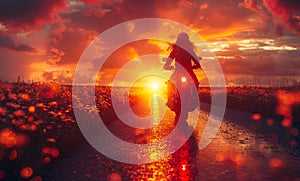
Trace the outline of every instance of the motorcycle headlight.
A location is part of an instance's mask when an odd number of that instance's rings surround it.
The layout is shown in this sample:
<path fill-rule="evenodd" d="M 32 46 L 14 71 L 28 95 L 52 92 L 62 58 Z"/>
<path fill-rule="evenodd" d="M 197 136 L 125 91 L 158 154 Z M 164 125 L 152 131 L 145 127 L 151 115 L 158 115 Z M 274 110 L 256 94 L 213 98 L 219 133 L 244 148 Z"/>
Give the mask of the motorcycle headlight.
<path fill-rule="evenodd" d="M 187 78 L 183 76 L 182 78 L 181 76 L 181 81 L 182 83 L 186 83 L 187 82 Z"/>

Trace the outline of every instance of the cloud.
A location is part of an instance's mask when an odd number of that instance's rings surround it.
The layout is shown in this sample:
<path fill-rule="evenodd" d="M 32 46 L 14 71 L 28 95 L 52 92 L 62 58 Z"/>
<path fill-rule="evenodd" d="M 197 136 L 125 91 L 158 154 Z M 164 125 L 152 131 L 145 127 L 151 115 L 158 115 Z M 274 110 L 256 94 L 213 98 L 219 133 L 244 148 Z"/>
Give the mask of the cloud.
<path fill-rule="evenodd" d="M 72 83 L 72 81 L 73 73 L 68 70 L 56 70 L 52 71 L 44 71 L 41 76 L 41 79 L 44 81 L 49 82 L 54 81 L 60 83 Z"/>
<path fill-rule="evenodd" d="M 290 52 L 280 51 L 273 51 L 266 53 L 262 51 L 257 51 L 256 55 L 252 50 L 243 54 L 249 54 L 249 56 L 241 58 L 241 56 L 232 56 L 227 59 L 222 58 L 218 58 L 222 66 L 223 70 L 225 74 L 247 75 L 268 76 L 284 76 L 299 75 L 300 72 L 298 67 L 300 66 L 299 57 L 299 51 Z"/>
<path fill-rule="evenodd" d="M 66 21 L 69 21 L 69 14 L 79 12 L 85 15 L 90 16 L 95 16 L 99 18 L 103 17 L 107 12 L 118 9 L 118 5 L 122 3 L 122 0 L 117 1 L 115 0 L 41 0 L 0 0 L 0 27 L 5 27 L 10 30 L 22 31 L 23 30 L 27 31 L 30 30 L 38 30 L 42 29 L 44 24 L 53 24 Z"/>
<path fill-rule="evenodd" d="M 241 30 L 250 29 L 260 29 L 265 28 L 265 22 L 261 20 L 259 15 L 250 11 L 246 11 L 238 6 L 238 3 L 234 2 L 212 0 L 208 1 L 185 0 L 181 1 L 167 0 L 163 1 L 159 0 L 145 1 L 139 1 L 125 0 L 121 3 L 116 3 L 113 5 L 99 5 L 107 10 L 111 10 L 100 16 L 92 15 L 87 15 L 84 11 L 71 13 L 63 17 L 72 20 L 71 24 L 77 27 L 83 27 L 88 30 L 93 30 L 100 33 L 113 26 L 129 20 L 141 18 L 163 18 L 179 22 L 188 26 L 193 26 L 202 36 L 210 38 L 225 34 L 227 35 Z M 96 3 L 93 1 L 87 1 L 90 3 Z M 91 4 L 86 8 L 92 8 Z"/>
<path fill-rule="evenodd" d="M 232 34 L 236 32 L 252 29 L 260 30 L 265 28 L 265 22 L 261 20 L 259 15 L 250 11 L 245 11 L 245 9 L 239 7 L 239 3 L 236 1 L 223 1 L 212 0 L 208 1 L 197 1 L 197 4 L 195 8 L 179 8 L 175 6 L 173 2 L 167 1 L 171 5 L 166 5 L 167 11 L 165 7 L 159 6 L 156 7 L 156 16 L 173 20 L 191 27 L 206 39 L 212 38 L 220 36 L 224 36 Z"/>
<path fill-rule="evenodd" d="M 254 11 L 261 12 L 261 10 L 257 5 L 257 1 L 255 0 L 244 0 L 244 6 Z"/>
<path fill-rule="evenodd" d="M 93 5 L 101 3 L 104 4 L 113 4 L 117 2 L 114 0 L 80 0 L 82 1 L 87 5 Z"/>
<path fill-rule="evenodd" d="M 203 3 L 205 4 L 202 4 L 199 6 L 200 10 L 204 10 L 208 8 L 209 4 L 208 6 L 208 3 Z"/>
<path fill-rule="evenodd" d="M 0 32 L 0 47 L 1 47 L 17 51 L 20 51 L 31 52 L 35 51 L 35 47 L 34 49 L 33 47 L 29 45 L 24 43 L 20 43 L 15 40 L 11 37 L 3 34 L 3 33 Z"/>
<path fill-rule="evenodd" d="M 295 34 L 287 35 L 283 37 L 274 39 L 274 35 L 270 34 L 264 36 L 254 31 L 248 32 L 241 32 L 228 36 L 212 39 L 210 41 L 210 47 L 216 50 L 215 53 L 219 60 L 225 74 L 226 75 L 244 76 L 245 75 L 250 76 L 254 75 L 263 77 L 276 76 L 288 76 L 299 75 L 299 68 L 300 64 L 299 60 L 300 56 L 300 45 L 299 47 L 300 36 Z"/>
<path fill-rule="evenodd" d="M 290 30 L 299 34 L 300 34 L 300 16 L 296 14 L 298 13 L 299 15 L 300 9 L 300 4 L 298 1 L 294 0 L 262 0 L 264 5 L 266 9 L 272 16 L 274 20 L 275 28 L 275 34 L 278 36 L 283 36 L 283 34 L 284 28 L 288 28 Z M 262 10 L 261 9 L 257 7 L 257 0 L 244 0 L 244 2 L 245 6 L 252 10 L 260 12 Z"/>
<path fill-rule="evenodd" d="M 189 0 L 180 0 L 177 4 L 178 8 L 179 7 L 191 8 L 196 6 L 196 3 Z"/>
<path fill-rule="evenodd" d="M 54 47 L 50 47 L 48 50 L 47 61 L 49 64 L 53 65 L 60 62 L 63 55 L 64 57 L 65 53 L 65 52 L 59 49 Z"/>
<path fill-rule="evenodd" d="M 43 24 L 52 22 L 61 18 L 57 15 L 61 12 L 61 10 L 65 8 L 67 0 L 20 0 L 0 0 L 0 22 L 7 27 L 11 29 L 11 28 L 20 30 L 21 29 L 29 30 L 36 29 L 40 29 Z"/>
<path fill-rule="evenodd" d="M 67 25 L 63 24 L 59 24 L 58 26 L 52 27 L 48 45 L 47 58 L 48 63 L 53 64 L 66 64 L 73 63 L 78 61 L 82 53 L 89 43 L 97 37 L 98 33 L 94 31 L 90 30 L 86 30 L 85 28 L 73 27 L 69 24 Z"/>
<path fill-rule="evenodd" d="M 61 57 L 65 55 L 65 52 L 63 51 L 59 48 L 59 44 L 64 35 L 63 34 L 67 29 L 67 25 L 66 27 L 65 23 L 55 23 L 57 24 L 52 24 L 49 29 L 48 45 L 47 52 L 47 62 L 52 65 L 57 63 L 61 61 Z"/>
<path fill-rule="evenodd" d="M 80 0 L 83 1 L 87 6 L 86 10 L 84 10 L 84 14 L 88 16 L 94 16 L 100 18 L 104 16 L 107 13 L 114 10 L 118 9 L 118 5 L 122 3 L 122 0 L 117 1 L 113 0 Z"/>
<path fill-rule="evenodd" d="M 300 34 L 300 16 L 298 16 L 296 15 L 297 11 L 299 14 L 300 10 L 300 3 L 294 0 L 264 0 L 264 3 L 266 7 L 272 14 L 276 21 L 278 21 L 284 25 L 284 26 L 293 31 L 299 34 Z"/>
<path fill-rule="evenodd" d="M 26 52 L 36 49 L 44 49 L 43 53 L 47 51 L 47 56 L 25 59 L 37 62 L 42 62 L 50 67 L 45 68 L 38 65 L 39 74 L 41 78 L 43 71 L 54 71 L 53 75 L 45 73 L 45 79 L 63 79 L 65 68 L 71 65 L 75 66 L 88 43 L 100 33 L 118 24 L 129 20 L 141 18 L 164 18 L 178 22 L 190 27 L 196 31 L 207 40 L 219 42 L 223 41 L 214 48 L 218 48 L 236 38 L 240 38 L 223 51 L 216 52 L 222 62 L 226 73 L 247 74 L 251 75 L 253 73 L 271 75 L 277 72 L 281 74 L 288 74 L 292 71 L 299 72 L 295 69 L 300 65 L 295 61 L 299 59 L 299 51 L 289 51 L 289 54 L 295 54 L 295 57 L 290 57 L 286 54 L 281 54 L 285 48 L 291 47 L 300 49 L 299 41 L 291 31 L 298 32 L 299 18 L 299 3 L 291 0 L 245 0 L 243 6 L 255 11 L 246 10 L 241 7 L 240 1 L 198 0 L 155 0 L 149 1 L 133 0 L 44 0 L 0 0 L 0 30 L 5 34 L 0 34 L 0 46 L 11 49 L 16 51 L 8 51 L 2 47 L 1 61 L 2 65 L 9 64 L 3 60 L 11 59 L 5 57 L 4 52 L 18 55 L 14 64 L 22 64 L 25 75 L 31 72 L 24 66 L 24 54 L 33 55 Z M 140 56 L 149 53 L 161 53 L 161 47 L 156 45 L 152 47 L 145 43 L 141 45 L 137 42 L 136 46 L 132 45 L 123 47 L 112 55 L 104 68 L 109 72 L 104 76 L 110 76 L 136 54 Z M 282 36 L 285 29 L 292 30 L 279 39 L 276 39 L 273 33 L 263 33 L 273 29 L 274 24 L 278 36 Z M 37 37 L 35 33 L 28 33 L 31 30 L 42 30 L 46 36 Z M 263 37 L 262 42 L 254 40 L 251 44 L 237 42 L 246 39 L 258 39 Z M 11 63 L 10 69 L 16 74 L 21 70 L 15 71 L 12 67 L 17 67 Z M 64 69 L 59 74 L 51 67 Z M 132 24 L 127 27 L 129 31 L 137 28 Z M 37 43 L 37 39 L 45 42 L 44 47 Z M 271 44 L 263 39 L 272 39 L 276 42 Z M 20 32 L 24 33 L 27 38 L 20 37 Z M 221 36 L 225 40 L 217 39 L 211 39 Z M 263 48 L 275 48 L 275 50 L 264 50 Z M 265 19 L 266 15 L 273 18 Z M 225 37 L 229 35 L 234 35 L 234 37 Z M 258 48 L 252 44 L 258 44 Z M 8 32 L 13 36 L 9 37 Z"/>

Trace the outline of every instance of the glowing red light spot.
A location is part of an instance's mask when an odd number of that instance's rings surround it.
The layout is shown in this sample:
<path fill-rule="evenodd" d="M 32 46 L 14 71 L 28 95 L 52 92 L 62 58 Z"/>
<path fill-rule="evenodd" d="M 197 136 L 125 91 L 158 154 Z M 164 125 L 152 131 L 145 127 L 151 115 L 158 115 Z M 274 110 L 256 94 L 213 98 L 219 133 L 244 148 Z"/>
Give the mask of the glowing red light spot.
<path fill-rule="evenodd" d="M 9 156 L 9 160 L 15 160 L 16 159 L 18 154 L 16 150 L 12 150 Z"/>
<path fill-rule="evenodd" d="M 120 174 L 116 173 L 111 173 L 111 174 L 107 176 L 107 180 L 110 181 L 122 181 L 122 178 Z"/>
<path fill-rule="evenodd" d="M 277 158 L 274 158 L 270 160 L 269 163 L 269 167 L 272 168 L 278 168 L 282 167 L 283 163 L 282 160 L 281 160 Z"/>
<path fill-rule="evenodd" d="M 19 97 L 24 100 L 27 101 L 31 100 L 30 99 L 29 95 L 27 94 L 19 94 Z"/>
<path fill-rule="evenodd" d="M 238 154 L 236 154 L 233 161 L 238 165 L 241 165 L 243 163 L 243 159 L 244 160 L 242 155 Z"/>
<path fill-rule="evenodd" d="M 30 130 L 32 131 L 36 131 L 37 130 L 37 126 L 33 124 L 31 125 L 30 126 Z"/>
<path fill-rule="evenodd" d="M 51 156 L 54 158 L 57 158 L 58 157 L 60 153 L 58 149 L 54 148 L 53 148 L 51 152 Z"/>
<path fill-rule="evenodd" d="M 23 111 L 22 110 L 18 110 L 14 112 L 14 115 L 17 117 L 21 117 L 25 115 Z"/>
<path fill-rule="evenodd" d="M 54 138 L 47 138 L 47 142 L 56 143 L 56 139 Z"/>
<path fill-rule="evenodd" d="M 33 122 L 34 118 L 33 116 L 29 116 L 27 120 L 29 122 Z"/>
<path fill-rule="evenodd" d="M 0 144 L 2 144 L 9 148 L 10 148 L 16 145 L 16 133 L 9 129 L 3 129 L 0 133 Z"/>
<path fill-rule="evenodd" d="M 282 120 L 281 125 L 284 127 L 290 127 L 292 124 L 292 120 L 288 118 L 286 118 Z"/>
<path fill-rule="evenodd" d="M 35 107 L 33 106 L 29 106 L 28 109 L 29 113 L 34 113 L 35 111 Z"/>
<path fill-rule="evenodd" d="M 217 153 L 215 157 L 216 161 L 221 162 L 223 162 L 225 159 L 225 155 L 221 153 Z"/>
<path fill-rule="evenodd" d="M 256 121 L 259 121 L 261 118 L 262 117 L 261 114 L 257 113 L 256 113 L 252 115 L 252 119 Z"/>
<path fill-rule="evenodd" d="M 42 181 L 42 177 L 41 176 L 38 176 L 31 178 L 30 181 Z"/>
<path fill-rule="evenodd" d="M 51 148 L 47 147 L 43 147 L 45 148 L 42 148 L 41 153 L 42 155 L 47 156 L 51 155 Z"/>
<path fill-rule="evenodd" d="M 59 155 L 59 150 L 57 148 L 53 148 L 45 147 L 41 150 L 41 154 L 45 156 L 52 156 L 53 158 L 57 158 Z"/>
<path fill-rule="evenodd" d="M 31 167 L 27 167 L 23 168 L 20 172 L 20 176 L 25 179 L 27 179 L 31 177 L 33 173 L 33 171 Z"/>
<path fill-rule="evenodd" d="M 46 165 L 47 164 L 51 162 L 51 158 L 48 156 L 44 158 L 43 161 Z"/>

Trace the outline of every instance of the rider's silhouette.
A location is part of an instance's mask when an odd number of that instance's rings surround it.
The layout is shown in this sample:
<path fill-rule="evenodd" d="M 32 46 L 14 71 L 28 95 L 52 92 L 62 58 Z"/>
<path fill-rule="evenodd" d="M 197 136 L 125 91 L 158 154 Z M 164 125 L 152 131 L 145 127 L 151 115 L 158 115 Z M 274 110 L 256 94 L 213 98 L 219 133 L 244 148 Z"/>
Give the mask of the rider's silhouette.
<path fill-rule="evenodd" d="M 164 66 L 164 69 L 169 70 L 170 70 L 172 66 L 171 65 L 172 61 L 175 60 L 175 70 L 170 79 L 172 79 L 178 75 L 175 74 L 181 74 L 185 71 L 182 71 L 182 66 L 185 70 L 193 80 L 196 87 L 198 87 L 199 83 L 197 78 L 192 69 L 201 68 L 199 61 L 199 59 L 196 55 L 194 51 L 194 47 L 193 43 L 189 40 L 189 38 L 188 34 L 184 33 L 180 33 L 177 37 L 177 38 L 176 42 L 169 47 L 168 50 L 172 50 Z M 177 120 L 179 115 L 177 115 L 182 106 L 178 105 L 174 105 L 175 107 L 172 106 L 172 101 L 169 100 L 173 99 L 173 94 L 176 88 L 169 80 L 168 87 L 168 100 L 167 104 L 170 108 L 172 107 L 176 114 Z M 182 118 L 185 119 L 187 118 L 187 114 L 188 110 L 182 110 L 181 113 L 183 113 Z"/>
<path fill-rule="evenodd" d="M 189 73 L 191 77 L 194 81 L 196 86 L 198 87 L 199 83 L 197 78 L 194 72 L 193 73 L 193 69 L 200 68 L 201 68 L 198 58 L 199 59 L 196 55 L 194 51 L 194 47 L 193 43 L 189 40 L 189 37 L 187 33 L 180 33 L 177 37 L 177 38 L 176 42 L 167 49 L 172 51 L 171 52 L 165 65 L 165 69 L 166 68 L 171 65 L 171 64 L 174 58 L 175 62 L 175 69 L 180 66 L 177 65 L 179 64 L 186 69 L 185 70 Z"/>

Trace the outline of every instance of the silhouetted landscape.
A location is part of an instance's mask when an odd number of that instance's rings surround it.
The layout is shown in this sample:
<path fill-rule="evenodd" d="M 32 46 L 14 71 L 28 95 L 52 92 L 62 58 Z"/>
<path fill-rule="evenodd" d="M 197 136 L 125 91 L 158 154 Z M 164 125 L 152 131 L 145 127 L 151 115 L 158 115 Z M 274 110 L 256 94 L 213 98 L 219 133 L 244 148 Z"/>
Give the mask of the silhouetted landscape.
<path fill-rule="evenodd" d="M 1 102 L 0 111 L 1 121 L 0 136 L 0 149 L 1 147 L 0 158 L 2 163 L 0 169 L 0 178 L 5 179 L 29 179 L 34 180 L 61 179 L 60 176 L 47 171 L 53 169 L 72 155 L 77 153 L 73 151 L 82 147 L 86 142 L 77 126 L 73 111 L 71 86 L 66 86 L 55 84 L 6 84 L 2 83 L 0 95 Z M 249 113 L 248 120 L 239 120 L 238 115 L 236 120 L 232 120 L 230 124 L 241 126 L 256 134 L 264 128 L 263 132 L 272 132 L 271 137 L 271 143 L 278 144 L 288 143 L 288 147 L 296 153 L 294 162 L 298 163 L 299 155 L 299 126 L 299 100 L 297 99 L 299 87 L 285 87 L 281 88 L 269 87 L 227 87 L 227 108 Z M 124 104 L 125 97 L 121 87 L 118 95 L 111 95 L 111 87 L 96 87 L 96 93 L 95 97 L 97 105 L 97 111 L 106 125 L 120 124 L 117 117 L 114 112 L 111 101 L 111 96 L 116 96 L 120 104 Z M 157 173 L 147 169 L 137 175 L 133 172 L 141 169 L 140 166 L 130 166 L 118 163 L 98 154 L 99 159 L 103 160 L 103 165 L 100 165 L 97 173 L 98 177 L 105 178 L 111 173 L 116 172 L 129 179 L 133 173 L 134 178 L 150 178 L 148 174 L 152 173 L 153 178 L 161 178 Z M 173 154 L 171 164 L 175 168 L 169 173 L 171 178 L 179 178 L 181 168 L 176 168 L 178 157 L 182 151 L 186 150 L 188 155 L 187 163 L 197 155 L 197 149 L 192 149 L 196 143 L 197 137 L 192 136 L 188 146 L 182 148 Z M 129 102 L 132 108 L 142 100 L 152 97 L 150 91 L 144 88 L 131 88 L 129 96 Z M 209 111 L 209 106 L 212 94 L 218 95 L 218 90 L 211 91 L 210 88 L 203 87 L 199 89 L 199 95 L 202 107 L 201 110 L 205 112 Z M 285 168 L 285 163 L 281 160 L 275 160 L 274 163 L 270 161 L 270 169 L 274 166 L 281 178 L 285 178 L 285 172 L 281 173 L 281 169 Z M 87 178 L 94 177 L 90 174 L 74 170 L 74 175 L 83 174 L 78 178 Z M 188 178 L 196 178 L 196 173 L 189 173 Z M 286 98 L 292 103 L 294 98 L 294 104 L 285 105 Z M 79 109 L 92 109 L 83 103 L 84 106 Z M 251 127 L 247 127 L 248 123 L 244 122 L 253 122 Z M 215 155 L 217 160 L 225 156 Z M 225 118 L 232 115 L 226 111 Z M 262 138 L 270 141 L 269 137 Z M 144 110 L 143 114 L 147 114 L 147 110 Z M 275 126 L 278 131 L 273 131 Z M 121 125 L 118 129 L 123 129 Z M 227 134 L 231 134 L 229 129 Z M 220 160 L 220 165 L 224 162 Z M 137 133 L 136 129 L 133 133 Z"/>

